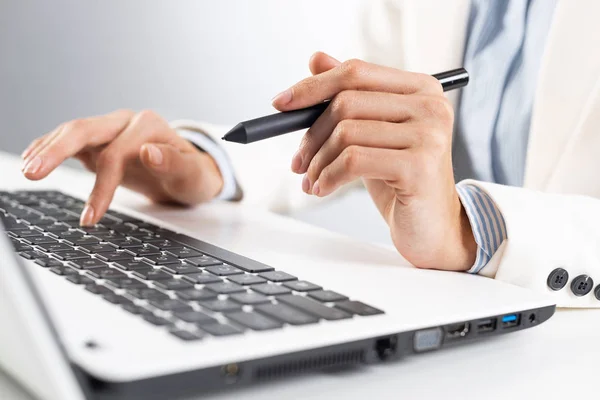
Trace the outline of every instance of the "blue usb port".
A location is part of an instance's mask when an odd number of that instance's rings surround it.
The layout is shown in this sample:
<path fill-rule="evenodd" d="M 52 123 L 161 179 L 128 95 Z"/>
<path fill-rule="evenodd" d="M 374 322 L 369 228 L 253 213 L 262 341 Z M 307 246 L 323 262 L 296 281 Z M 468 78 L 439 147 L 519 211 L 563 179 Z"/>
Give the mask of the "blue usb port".
<path fill-rule="evenodd" d="M 501 321 L 502 323 L 502 328 L 510 328 L 518 326 L 520 322 L 520 315 L 518 314 L 510 314 L 502 317 Z"/>

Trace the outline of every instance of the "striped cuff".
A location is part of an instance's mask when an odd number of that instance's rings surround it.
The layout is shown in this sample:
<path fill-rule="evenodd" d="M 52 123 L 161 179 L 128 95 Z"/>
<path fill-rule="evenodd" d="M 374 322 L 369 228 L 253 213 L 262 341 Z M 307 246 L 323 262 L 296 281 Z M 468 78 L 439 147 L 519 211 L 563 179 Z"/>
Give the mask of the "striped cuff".
<path fill-rule="evenodd" d="M 198 147 L 210 155 L 215 161 L 222 175 L 224 184 L 220 194 L 214 199 L 221 200 L 232 200 L 236 197 L 237 189 L 237 184 L 232 165 L 224 149 L 206 135 L 202 133 L 194 131 L 182 129 L 177 129 L 178 134 Z"/>
<path fill-rule="evenodd" d="M 473 185 L 457 185 L 457 191 L 462 204 L 465 209 L 473 231 L 475 240 L 478 246 L 477 254 L 475 264 L 468 272 L 473 273 L 477 273 L 481 271 L 489 261 L 500 246 L 507 237 L 505 221 L 500 211 L 489 195 L 478 187 Z"/>

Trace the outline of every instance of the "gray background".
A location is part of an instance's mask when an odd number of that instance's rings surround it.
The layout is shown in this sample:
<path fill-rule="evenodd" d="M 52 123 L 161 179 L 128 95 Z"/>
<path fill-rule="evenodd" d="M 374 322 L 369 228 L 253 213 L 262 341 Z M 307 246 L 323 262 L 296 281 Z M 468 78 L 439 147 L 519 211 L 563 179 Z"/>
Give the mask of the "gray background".
<path fill-rule="evenodd" d="M 83 116 L 105 113 L 117 108 L 154 109 L 169 119 L 188 118 L 226 124 L 231 124 L 272 111 L 270 100 L 276 93 L 308 74 L 307 61 L 315 50 L 325 50 L 342 59 L 353 57 L 355 38 L 360 29 L 357 18 L 362 0 L 177 0 L 103 0 L 89 1 L 67 0 L 0 0 L 0 150 L 20 153 L 30 141 L 64 121 Z M 297 214 L 298 218 L 335 230 L 369 240 L 389 242 L 387 230 L 367 196 L 360 190 L 335 203 Z"/>

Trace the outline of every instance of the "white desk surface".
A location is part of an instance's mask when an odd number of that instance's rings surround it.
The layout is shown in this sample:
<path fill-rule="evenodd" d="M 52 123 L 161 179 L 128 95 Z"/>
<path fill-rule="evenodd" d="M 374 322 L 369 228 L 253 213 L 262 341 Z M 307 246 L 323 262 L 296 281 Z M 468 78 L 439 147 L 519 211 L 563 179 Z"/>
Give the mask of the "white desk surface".
<path fill-rule="evenodd" d="M 471 397 L 489 399 L 534 399 L 596 398 L 598 385 L 597 381 L 600 371 L 600 310 L 559 310 L 551 320 L 536 328 L 487 340 L 483 342 L 407 358 L 401 361 L 343 371 L 322 373 L 287 379 L 272 383 L 201 397 L 213 399 L 305 399 L 381 399 L 394 398 L 417 399 L 462 399 Z M 194 231 L 202 230 L 204 238 L 234 233 L 219 231 L 219 224 L 226 220 L 229 227 L 234 218 L 251 218 L 267 230 L 285 229 L 286 224 L 298 224 L 289 219 L 231 204 L 211 204 L 188 210 L 184 210 L 154 206 L 137 195 L 121 189 L 114 200 L 119 204 Z M 23 188 L 61 188 L 66 191 L 84 196 L 92 186 L 93 180 L 90 174 L 63 168 L 53 174 L 45 181 L 38 183 L 27 182 L 20 174 L 20 162 L 16 157 L 0 152 L 0 190 Z M 0 399 L 29 400 L 29 396 L 0 370 Z M 320 229 L 306 226 L 306 231 L 334 244 L 343 238 Z M 333 245 L 332 257 L 344 257 L 341 247 Z M 252 258 L 252 248 L 235 250 Z M 209 220 L 210 226 L 197 227 L 199 221 Z M 388 258 L 386 251 L 374 251 L 377 256 Z"/>

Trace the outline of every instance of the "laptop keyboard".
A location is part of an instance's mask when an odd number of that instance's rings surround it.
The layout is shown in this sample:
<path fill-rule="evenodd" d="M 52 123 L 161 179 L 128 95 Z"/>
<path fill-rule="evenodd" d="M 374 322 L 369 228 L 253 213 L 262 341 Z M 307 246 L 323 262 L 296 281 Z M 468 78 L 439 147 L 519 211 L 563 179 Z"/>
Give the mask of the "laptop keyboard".
<path fill-rule="evenodd" d="M 208 336 L 229 336 L 246 332 L 279 329 L 285 326 L 305 325 L 382 314 L 382 311 L 358 301 L 351 300 L 346 296 L 258 262 L 179 233 L 168 230 L 116 211 L 109 211 L 95 227 L 79 227 L 79 218 L 84 206 L 84 201 L 56 191 L 21 191 L 12 193 L 0 191 L 0 218 L 16 252 L 22 257 L 73 283 L 153 325 L 163 327 L 182 340 L 198 340 Z"/>

